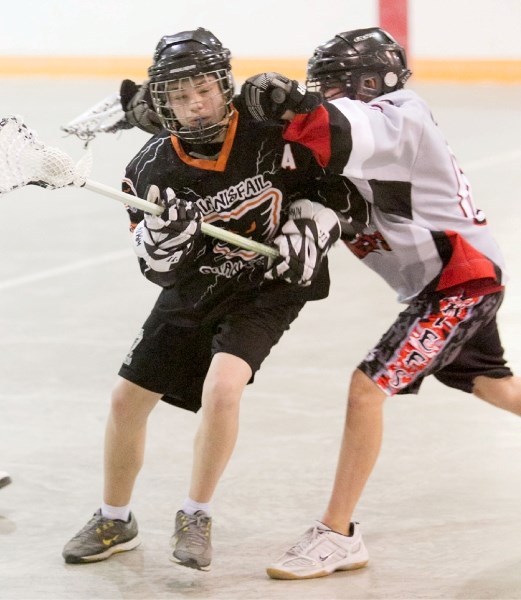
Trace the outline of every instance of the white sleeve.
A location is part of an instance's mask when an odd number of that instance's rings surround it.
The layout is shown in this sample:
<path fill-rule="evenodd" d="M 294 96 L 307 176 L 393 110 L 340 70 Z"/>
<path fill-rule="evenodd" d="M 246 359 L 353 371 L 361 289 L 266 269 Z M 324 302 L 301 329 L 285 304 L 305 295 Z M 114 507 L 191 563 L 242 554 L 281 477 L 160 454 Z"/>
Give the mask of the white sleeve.
<path fill-rule="evenodd" d="M 426 118 L 430 120 L 430 113 L 424 102 L 413 92 L 402 90 L 381 97 L 369 103 L 342 98 L 331 102 L 349 121 L 351 129 L 352 149 L 343 173 L 347 177 L 366 180 L 408 180 L 415 161 Z"/>

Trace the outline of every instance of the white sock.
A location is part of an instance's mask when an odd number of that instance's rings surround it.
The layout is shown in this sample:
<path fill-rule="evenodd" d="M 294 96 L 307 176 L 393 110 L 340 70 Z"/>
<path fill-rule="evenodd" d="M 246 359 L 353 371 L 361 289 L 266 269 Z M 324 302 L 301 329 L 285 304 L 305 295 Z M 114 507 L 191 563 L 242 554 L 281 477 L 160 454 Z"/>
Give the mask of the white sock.
<path fill-rule="evenodd" d="M 200 503 L 192 500 L 191 498 L 187 497 L 183 504 L 182 509 L 186 514 L 193 515 L 198 511 L 203 511 L 210 516 L 210 509 L 211 503 Z"/>
<path fill-rule="evenodd" d="M 101 510 L 102 516 L 109 519 L 116 520 L 121 520 L 126 522 L 129 520 L 130 510 L 130 505 L 122 506 L 113 506 L 102 502 L 101 506 Z"/>

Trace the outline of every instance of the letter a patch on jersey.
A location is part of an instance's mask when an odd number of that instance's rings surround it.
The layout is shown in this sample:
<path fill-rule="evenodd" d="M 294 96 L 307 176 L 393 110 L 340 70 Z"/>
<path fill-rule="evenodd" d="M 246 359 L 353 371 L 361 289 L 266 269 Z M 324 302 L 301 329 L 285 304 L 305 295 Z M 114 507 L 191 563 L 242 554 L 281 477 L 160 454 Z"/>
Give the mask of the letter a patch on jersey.
<path fill-rule="evenodd" d="M 281 168 L 285 169 L 294 170 L 296 169 L 296 165 L 295 160 L 293 156 L 290 144 L 285 144 L 284 147 L 283 154 L 281 162 Z"/>

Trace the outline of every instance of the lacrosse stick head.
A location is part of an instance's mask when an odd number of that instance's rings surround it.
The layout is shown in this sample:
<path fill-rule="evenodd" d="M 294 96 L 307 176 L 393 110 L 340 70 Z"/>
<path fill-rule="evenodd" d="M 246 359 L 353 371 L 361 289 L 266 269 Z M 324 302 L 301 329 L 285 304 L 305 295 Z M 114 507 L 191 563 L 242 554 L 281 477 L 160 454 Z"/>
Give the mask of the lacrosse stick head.
<path fill-rule="evenodd" d="M 0 194 L 7 193 L 17 188 L 32 184 L 46 188 L 55 189 L 71 185 L 80 186 L 84 185 L 91 168 L 92 159 L 89 152 L 76 165 L 71 157 L 61 150 L 47 145 L 40 141 L 35 133 L 29 129 L 20 116 L 9 116 L 0 119 Z"/>
<path fill-rule="evenodd" d="M 100 133 L 114 133 L 120 130 L 133 128 L 132 126 L 126 119 L 121 103 L 120 95 L 116 93 L 108 96 L 68 123 L 60 128 L 65 132 L 76 136 L 80 139 L 85 142 L 85 146 Z"/>

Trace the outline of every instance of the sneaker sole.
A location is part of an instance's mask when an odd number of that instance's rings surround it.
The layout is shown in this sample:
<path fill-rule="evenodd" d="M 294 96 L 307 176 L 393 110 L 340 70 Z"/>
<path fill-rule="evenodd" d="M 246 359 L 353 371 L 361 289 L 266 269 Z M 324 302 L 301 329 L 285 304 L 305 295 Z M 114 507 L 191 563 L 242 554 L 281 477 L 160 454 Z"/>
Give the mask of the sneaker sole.
<path fill-rule="evenodd" d="M 326 570 L 326 569 L 316 572 L 310 574 L 302 575 L 274 568 L 267 568 L 266 572 L 269 577 L 273 579 L 286 580 L 293 580 L 319 578 L 327 576 L 337 571 L 348 571 L 360 569 L 366 566 L 369 560 L 352 564 L 345 567 L 336 567 L 331 570 Z"/>
<path fill-rule="evenodd" d="M 210 571 L 211 567 L 211 563 L 202 567 L 195 559 L 189 559 L 184 561 L 178 560 L 173 554 L 168 558 L 174 563 L 178 565 L 197 570 L 202 571 Z"/>
<path fill-rule="evenodd" d="M 112 546 L 102 553 L 96 555 L 79 557 L 69 555 L 64 557 L 66 564 L 84 564 L 103 561 L 107 559 L 114 554 L 133 550 L 142 543 L 138 535 L 136 537 L 124 543 Z"/>

